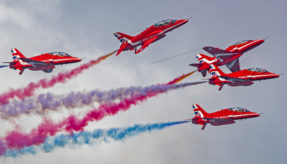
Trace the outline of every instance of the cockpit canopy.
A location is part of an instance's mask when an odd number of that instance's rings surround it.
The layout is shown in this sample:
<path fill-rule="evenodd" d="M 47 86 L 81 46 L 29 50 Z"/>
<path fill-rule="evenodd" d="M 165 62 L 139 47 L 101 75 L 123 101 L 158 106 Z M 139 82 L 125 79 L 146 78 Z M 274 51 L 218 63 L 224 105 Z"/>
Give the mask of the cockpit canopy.
<path fill-rule="evenodd" d="M 246 109 L 241 107 L 230 107 L 232 108 L 228 108 L 228 110 L 242 112 L 251 112 Z"/>
<path fill-rule="evenodd" d="M 153 25 L 156 27 L 158 27 L 170 24 L 171 23 L 175 23 L 176 21 L 177 20 L 168 19 L 164 20 L 163 20 Z"/>
<path fill-rule="evenodd" d="M 49 54 L 57 56 L 66 57 L 64 56 L 68 57 L 70 56 L 70 55 L 64 52 L 50 52 Z"/>
<path fill-rule="evenodd" d="M 241 41 L 240 41 L 232 45 L 237 45 L 242 44 L 253 40 L 243 40 Z"/>
<path fill-rule="evenodd" d="M 247 70 L 255 72 L 270 72 L 266 70 L 267 69 L 259 68 L 251 68 L 247 69 Z"/>

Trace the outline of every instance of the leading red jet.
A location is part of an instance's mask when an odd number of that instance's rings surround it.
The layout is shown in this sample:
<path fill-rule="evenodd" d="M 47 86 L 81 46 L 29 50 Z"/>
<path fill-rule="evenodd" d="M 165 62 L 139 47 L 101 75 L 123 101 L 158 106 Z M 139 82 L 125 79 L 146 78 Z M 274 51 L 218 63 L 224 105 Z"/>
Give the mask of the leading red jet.
<path fill-rule="evenodd" d="M 262 40 L 244 40 L 236 43 L 230 46 L 224 50 L 218 48 L 210 47 L 211 46 L 202 48 L 214 56 L 215 57 L 210 57 L 206 55 L 202 54 L 200 54 L 196 55 L 196 57 L 199 62 L 200 63 L 195 63 L 189 65 L 197 67 L 199 72 L 201 72 L 204 77 L 205 77 L 206 73 L 209 68 L 209 65 L 212 64 L 219 66 L 226 65 L 232 73 L 240 70 L 239 57 L 240 57 L 246 52 L 258 46 L 264 42 L 263 38 Z"/>
<path fill-rule="evenodd" d="M 81 61 L 81 59 L 69 55 L 69 54 L 62 52 L 55 52 L 45 53 L 34 57 L 28 58 L 25 57 L 20 51 L 15 48 L 12 48 L 11 53 L 12 51 L 13 61 L 11 62 L 4 62 L 10 64 L 6 66 L 8 66 L 12 69 L 17 70 L 15 69 L 20 70 L 19 74 L 21 75 L 25 69 L 28 69 L 33 71 L 37 71 L 41 70 L 47 73 L 48 73 L 52 72 L 55 67 L 55 65 L 65 64 L 79 62 Z M 0 66 L 3 67 L 5 66 Z"/>
<path fill-rule="evenodd" d="M 225 73 L 215 65 L 211 64 L 210 67 L 209 72 L 210 72 L 212 76 L 209 80 L 209 83 L 213 85 L 217 85 L 220 86 L 219 90 L 221 90 L 224 84 L 225 85 L 226 84 L 230 86 L 248 86 L 253 84 L 254 82 L 252 81 L 264 80 L 269 79 L 278 78 L 280 75 L 273 73 L 270 72 L 265 69 L 261 68 L 254 68 L 246 69 L 231 73 L 227 74 Z"/>
<path fill-rule="evenodd" d="M 167 19 L 168 20 L 163 20 L 151 26 L 139 34 L 135 36 L 131 36 L 123 33 L 118 32 L 114 33 L 114 34 L 122 43 L 116 55 L 118 55 L 123 51 L 130 50 L 134 50 L 136 55 L 142 51 L 152 43 L 161 39 L 166 36 L 166 33 L 175 29 L 183 25 L 188 22 L 188 19 L 177 20 Z M 141 46 L 141 48 L 137 50 L 137 46 Z"/>
<path fill-rule="evenodd" d="M 191 120 L 193 124 L 203 125 L 202 128 L 203 131 L 208 123 L 214 126 L 217 126 L 231 124 L 235 123 L 235 120 L 251 118 L 258 117 L 260 116 L 260 114 L 253 112 L 241 107 L 235 107 L 223 109 L 222 110 L 211 113 L 208 113 L 197 104 L 194 104 L 192 105 L 195 115 Z"/>

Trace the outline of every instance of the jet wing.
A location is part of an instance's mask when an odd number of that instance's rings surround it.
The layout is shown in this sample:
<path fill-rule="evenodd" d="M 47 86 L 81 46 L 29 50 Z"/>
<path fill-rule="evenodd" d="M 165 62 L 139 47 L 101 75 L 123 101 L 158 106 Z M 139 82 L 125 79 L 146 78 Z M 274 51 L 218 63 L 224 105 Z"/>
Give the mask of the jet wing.
<path fill-rule="evenodd" d="M 27 58 L 19 58 L 22 60 L 32 65 L 32 67 L 38 67 L 51 66 L 51 64 L 39 61 L 34 60 Z"/>
<path fill-rule="evenodd" d="M 233 120 L 229 118 L 224 119 L 226 118 L 203 118 L 209 121 L 210 123 L 214 124 L 215 123 L 219 124 L 229 122 L 233 122 L 234 124 L 234 120 Z"/>
<path fill-rule="evenodd" d="M 240 68 L 239 59 L 236 59 L 227 64 L 226 65 L 229 69 L 232 73 L 233 72 L 240 71 Z"/>
<path fill-rule="evenodd" d="M 154 36 L 151 38 L 143 42 L 143 43 L 140 49 L 136 51 L 136 54 L 141 52 L 142 51 L 152 43 L 158 39 L 160 35 L 155 35 L 157 36 Z"/>
<path fill-rule="evenodd" d="M 237 78 L 225 76 L 217 76 L 223 78 L 223 79 L 228 80 L 234 82 L 245 82 L 250 80 L 240 79 L 242 78 Z"/>
<path fill-rule="evenodd" d="M 230 52 L 217 48 L 208 46 L 207 47 L 203 47 L 204 50 L 209 53 L 215 56 L 217 54 L 221 54 L 230 53 Z"/>
<path fill-rule="evenodd" d="M 217 58 L 222 58 L 222 59 L 231 57 L 232 55 L 236 55 L 240 53 L 236 52 L 238 53 L 234 53 L 227 51 L 217 48 L 211 47 L 204 47 L 203 49 L 207 52 L 216 57 Z"/>

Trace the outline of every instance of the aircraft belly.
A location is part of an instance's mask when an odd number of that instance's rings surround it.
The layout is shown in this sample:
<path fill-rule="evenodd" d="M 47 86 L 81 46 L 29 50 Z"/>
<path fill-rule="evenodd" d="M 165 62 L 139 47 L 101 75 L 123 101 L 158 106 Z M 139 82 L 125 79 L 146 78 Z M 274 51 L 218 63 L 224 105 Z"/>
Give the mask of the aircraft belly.
<path fill-rule="evenodd" d="M 45 66 L 35 67 L 30 67 L 29 70 L 36 71 L 40 70 L 51 69 L 55 68 L 55 66 L 53 65 L 49 65 Z"/>
<path fill-rule="evenodd" d="M 226 120 L 216 120 L 210 121 L 210 124 L 214 126 L 226 125 L 235 123 L 235 121 L 230 119 Z"/>
<path fill-rule="evenodd" d="M 143 44 L 142 43 L 140 40 L 140 42 L 136 43 L 138 44 L 132 45 L 129 44 L 123 51 L 129 50 L 133 50 L 137 47 Z"/>
<path fill-rule="evenodd" d="M 232 83 L 228 83 L 229 86 L 248 86 L 253 84 L 253 82 L 251 81 L 247 81 L 235 82 L 233 81 Z"/>

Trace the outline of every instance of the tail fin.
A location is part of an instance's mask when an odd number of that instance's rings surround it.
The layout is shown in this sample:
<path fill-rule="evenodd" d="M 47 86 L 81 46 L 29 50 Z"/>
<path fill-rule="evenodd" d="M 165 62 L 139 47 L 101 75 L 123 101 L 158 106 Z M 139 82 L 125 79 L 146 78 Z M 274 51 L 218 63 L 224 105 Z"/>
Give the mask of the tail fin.
<path fill-rule="evenodd" d="M 198 116 L 202 118 L 206 117 L 208 114 L 206 111 L 197 104 L 193 104 L 192 106 L 194 111 L 195 116 Z"/>
<path fill-rule="evenodd" d="M 206 75 L 206 73 L 209 69 L 209 65 L 215 63 L 217 59 L 214 57 L 210 57 L 203 54 L 197 54 L 196 57 L 199 62 L 198 64 L 196 63 L 190 64 L 190 66 L 192 66 L 197 67 L 198 71 L 202 73 L 203 77 L 207 76 Z"/>
<path fill-rule="evenodd" d="M 196 67 L 199 72 L 201 72 L 202 76 L 205 77 L 206 76 L 207 70 L 208 68 L 209 70 L 208 64 L 204 63 L 193 63 L 188 65 L 195 67 Z M 207 69 L 204 67 L 206 67 L 207 64 Z"/>
<path fill-rule="evenodd" d="M 203 54 L 197 54 L 196 57 L 199 62 L 200 63 L 201 63 L 205 62 L 210 64 L 212 62 L 214 62 L 212 61 L 216 58 L 215 57 L 211 57 Z"/>
<path fill-rule="evenodd" d="M 12 48 L 11 51 L 13 59 L 13 61 L 18 61 L 19 58 L 26 58 L 18 49 L 14 48 Z"/>
<path fill-rule="evenodd" d="M 203 47 L 204 50 L 209 53 L 215 56 L 217 55 L 215 54 L 218 54 L 231 53 L 229 52 L 228 51 L 213 47 L 207 46 L 209 47 Z"/>
<path fill-rule="evenodd" d="M 134 37 L 120 32 L 117 32 L 113 34 L 120 40 L 120 42 L 126 41 L 128 42 Z"/>
<path fill-rule="evenodd" d="M 225 76 L 225 73 L 219 68 L 215 65 L 213 64 L 210 65 L 209 73 L 213 76 Z"/>

